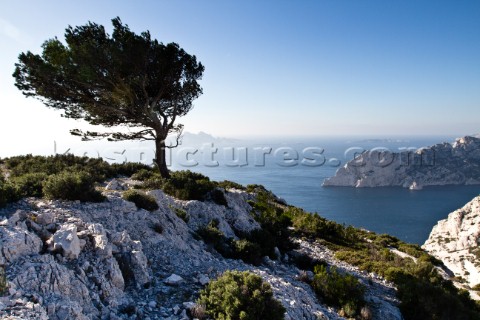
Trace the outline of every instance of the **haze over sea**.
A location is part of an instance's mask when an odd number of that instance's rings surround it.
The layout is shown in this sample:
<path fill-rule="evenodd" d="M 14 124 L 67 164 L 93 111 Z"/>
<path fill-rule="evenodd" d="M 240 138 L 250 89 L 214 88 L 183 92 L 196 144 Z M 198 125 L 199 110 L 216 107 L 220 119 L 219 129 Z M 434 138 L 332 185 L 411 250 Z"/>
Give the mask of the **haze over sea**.
<path fill-rule="evenodd" d="M 198 162 L 197 166 L 185 167 L 185 151 L 181 157 L 174 153 L 172 169 L 187 169 L 205 174 L 214 180 L 230 180 L 243 184 L 261 184 L 289 203 L 337 222 L 364 228 L 379 233 L 388 233 L 408 242 L 422 244 L 427 238 L 432 228 L 438 220 L 446 218 L 449 213 L 461 207 L 475 196 L 480 194 L 480 186 L 448 186 L 428 187 L 418 191 L 412 191 L 404 188 L 388 187 L 375 188 L 321 187 L 324 178 L 333 176 L 338 168 L 338 162 L 342 166 L 354 155 L 350 152 L 345 155 L 345 151 L 354 146 L 369 150 L 373 148 L 382 147 L 396 153 L 400 148 L 409 147 L 421 148 L 443 142 L 453 142 L 456 137 L 409 137 L 382 139 L 337 138 L 272 139 L 263 141 L 233 140 L 215 140 L 213 146 L 219 148 L 213 159 L 218 161 L 218 166 L 209 167 L 201 150 L 194 154 L 189 154 L 189 159 Z M 314 167 L 301 165 L 302 150 L 309 147 L 322 148 L 325 161 L 324 165 Z M 287 166 L 281 161 L 284 149 L 279 148 L 295 149 L 299 157 L 296 165 Z M 244 147 L 247 151 L 248 159 L 246 166 L 231 166 L 231 147 L 236 148 L 235 159 L 242 158 L 240 148 Z M 265 154 L 265 166 L 259 165 L 258 153 L 255 148 L 272 148 L 271 154 Z M 187 152 L 192 145 L 201 146 L 200 140 L 193 141 L 187 136 L 182 146 Z"/>

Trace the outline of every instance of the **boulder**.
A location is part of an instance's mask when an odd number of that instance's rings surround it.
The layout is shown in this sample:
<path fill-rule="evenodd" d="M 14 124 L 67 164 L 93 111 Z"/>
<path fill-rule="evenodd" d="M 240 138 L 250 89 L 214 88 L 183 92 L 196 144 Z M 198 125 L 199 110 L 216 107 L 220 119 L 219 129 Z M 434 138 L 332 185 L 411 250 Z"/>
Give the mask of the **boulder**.
<path fill-rule="evenodd" d="M 50 251 L 59 251 L 65 258 L 70 259 L 77 259 L 81 251 L 80 241 L 77 235 L 77 226 L 73 224 L 65 224 L 54 234 L 51 242 L 50 243 Z"/>

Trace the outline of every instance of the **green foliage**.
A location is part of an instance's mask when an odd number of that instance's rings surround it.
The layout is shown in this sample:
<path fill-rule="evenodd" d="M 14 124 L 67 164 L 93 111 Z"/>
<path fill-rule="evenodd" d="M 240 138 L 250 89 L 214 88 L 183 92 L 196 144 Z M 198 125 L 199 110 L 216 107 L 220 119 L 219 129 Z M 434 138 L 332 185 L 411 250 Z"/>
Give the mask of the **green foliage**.
<path fill-rule="evenodd" d="M 12 177 L 19 177 L 26 174 L 41 173 L 48 175 L 57 174 L 64 171 L 76 172 L 77 171 L 86 171 L 95 181 L 99 182 L 103 181 L 107 178 L 116 176 L 116 172 L 112 168 L 110 164 L 99 158 L 78 157 L 71 154 L 65 154 L 67 155 L 43 156 L 35 156 L 31 155 L 17 156 L 5 159 L 4 160 L 6 167 Z"/>
<path fill-rule="evenodd" d="M 147 195 L 146 193 L 136 190 L 128 190 L 123 193 L 122 198 L 128 201 L 135 203 L 135 205 L 139 208 L 144 209 L 148 211 L 153 211 L 158 209 L 159 208 L 158 204 L 153 196 Z"/>
<path fill-rule="evenodd" d="M 295 247 L 290 238 L 291 233 L 289 229 L 292 224 L 291 216 L 286 212 L 284 207 L 276 202 L 275 199 L 271 193 L 264 191 L 263 187 L 257 187 L 257 196 L 255 202 L 253 205 L 253 215 L 256 221 L 260 224 L 262 229 L 259 231 L 254 231 L 246 237 L 251 241 L 260 244 L 266 254 L 272 258 L 274 255 L 273 248 L 276 247 L 285 252 L 294 248 Z"/>
<path fill-rule="evenodd" d="M 209 224 L 200 228 L 196 231 L 197 235 L 201 237 L 205 243 L 209 244 L 219 253 L 223 256 L 227 258 L 233 258 L 233 253 L 231 244 L 231 240 L 226 237 L 218 228 L 219 221 L 215 219 L 209 222 Z"/>
<path fill-rule="evenodd" d="M 111 140 L 137 140 L 144 139 L 156 141 L 156 163 L 163 177 L 169 177 L 165 159 L 164 142 L 169 132 L 181 133 L 183 126 L 175 123 L 178 118 L 187 114 L 193 106 L 193 101 L 202 94 L 202 89 L 198 81 L 202 76 L 204 68 L 195 57 L 187 53 L 175 43 L 164 44 L 152 38 L 148 31 L 136 34 L 118 18 L 112 19 L 113 31 L 110 35 L 103 26 L 90 22 L 83 26 L 69 27 L 65 30 L 65 40 L 61 41 L 55 37 L 44 42 L 41 55 L 30 52 L 21 53 L 13 75 L 17 87 L 24 95 L 39 98 L 47 107 L 64 110 L 63 117 L 86 120 L 89 124 L 109 127 L 126 126 L 137 129 L 132 133 L 118 132 L 83 132 L 77 129 L 71 130 L 72 134 L 80 136 L 85 140 L 107 137 Z"/>
<path fill-rule="evenodd" d="M 228 203 L 225 197 L 224 191 L 220 189 L 216 188 L 212 190 L 209 193 L 207 198 L 209 198 L 214 202 L 217 204 L 222 205 L 226 207 L 228 207 Z"/>
<path fill-rule="evenodd" d="M 109 175 L 108 177 L 124 176 L 129 177 L 142 171 L 148 171 L 153 172 L 153 169 L 149 166 L 141 163 L 133 162 L 126 162 L 122 163 L 114 163 L 110 165 Z"/>
<path fill-rule="evenodd" d="M 246 190 L 246 187 L 238 183 L 231 181 L 227 180 L 223 180 L 225 181 L 218 182 L 218 186 L 225 189 L 225 190 L 229 189 Z"/>
<path fill-rule="evenodd" d="M 9 203 L 17 201 L 21 199 L 21 198 L 17 189 L 16 186 L 8 181 L 5 181 L 3 177 L 0 177 L 0 208 L 4 207 L 5 206 Z"/>
<path fill-rule="evenodd" d="M 480 319 L 480 309 L 469 297 L 461 292 L 449 281 L 445 281 L 437 272 L 434 263 L 439 262 L 427 254 L 417 246 L 405 244 L 395 238 L 384 235 L 376 235 L 372 233 L 367 236 L 371 242 L 359 242 L 355 248 L 343 248 L 336 252 L 335 257 L 354 265 L 365 271 L 376 273 L 395 283 L 398 290 L 398 296 L 401 301 L 400 308 L 406 320 L 429 319 Z M 385 247 L 395 245 L 417 258 L 417 263 L 409 258 L 402 258 L 395 254 Z"/>
<path fill-rule="evenodd" d="M 227 271 L 222 276 L 215 280 L 210 282 L 206 288 L 201 291 L 197 304 L 205 306 L 206 312 L 212 319 L 225 320 L 279 320 L 284 319 L 285 308 L 276 300 L 274 299 L 272 290 L 269 284 L 262 281 L 261 277 L 249 272 Z"/>
<path fill-rule="evenodd" d="M 178 217 L 184 221 L 184 222 L 188 223 L 189 219 L 189 215 L 188 214 L 185 210 L 180 208 L 172 207 L 173 210 L 177 216 Z"/>
<path fill-rule="evenodd" d="M 131 175 L 131 179 L 136 180 L 145 181 L 154 177 L 155 176 L 156 176 L 155 172 L 151 169 L 147 169 L 143 168 Z"/>
<path fill-rule="evenodd" d="M 365 302 L 363 297 L 365 289 L 353 275 L 347 273 L 342 275 L 335 267 L 331 267 L 328 269 L 323 265 L 319 265 L 314 268 L 314 277 L 312 286 L 317 294 L 324 299 L 327 304 L 342 308 L 348 317 L 352 317 L 359 313 Z"/>
<path fill-rule="evenodd" d="M 8 291 L 7 281 L 5 271 L 5 267 L 2 265 L 0 265 L 0 296 L 4 296 Z"/>
<path fill-rule="evenodd" d="M 20 176 L 15 177 L 10 180 L 16 186 L 19 197 L 43 197 L 43 182 L 47 179 L 48 175 L 42 172 L 37 173 L 27 173 Z"/>
<path fill-rule="evenodd" d="M 43 192 L 45 196 L 50 199 L 77 200 L 83 201 L 100 202 L 105 199 L 94 187 L 94 180 L 90 174 L 84 171 L 74 172 L 65 171 L 60 173 L 49 176 L 43 184 Z"/>
<path fill-rule="evenodd" d="M 260 265 L 263 256 L 262 251 L 260 244 L 250 241 L 246 239 L 241 239 L 239 240 L 232 240 L 233 251 L 234 258 L 241 259 L 245 262 L 255 265 Z"/>
<path fill-rule="evenodd" d="M 176 198 L 184 200 L 198 200 L 203 201 L 209 192 L 213 191 L 216 186 L 215 183 L 210 181 L 209 178 L 199 173 L 192 172 L 188 170 L 186 171 L 178 171 L 172 172 L 170 177 L 164 182 L 163 187 L 164 192 Z"/>

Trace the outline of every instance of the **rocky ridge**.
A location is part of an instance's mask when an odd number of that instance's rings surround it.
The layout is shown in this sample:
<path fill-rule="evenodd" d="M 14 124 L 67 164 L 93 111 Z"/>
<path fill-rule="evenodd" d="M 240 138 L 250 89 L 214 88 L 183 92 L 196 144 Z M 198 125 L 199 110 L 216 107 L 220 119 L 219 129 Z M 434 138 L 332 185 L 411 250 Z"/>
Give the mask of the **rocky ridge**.
<path fill-rule="evenodd" d="M 426 242 L 422 247 L 432 255 L 441 260 L 444 264 L 451 272 L 452 279 L 457 286 L 465 289 L 469 289 L 480 284 L 480 196 L 477 196 L 463 207 L 449 214 L 447 218 L 439 221 L 433 228 Z M 476 291 L 470 290 L 472 298 L 480 300 L 480 297 Z"/>
<path fill-rule="evenodd" d="M 189 309 L 193 307 L 198 292 L 210 280 L 227 270 L 249 270 L 259 275 L 271 285 L 275 296 L 287 308 L 286 319 L 341 319 L 336 310 L 321 304 L 310 287 L 299 279 L 300 270 L 289 262 L 288 254 L 281 256 L 275 262 L 265 257 L 262 266 L 256 267 L 237 260 L 225 259 L 196 236 L 194 231 L 216 218 L 219 222 L 219 228 L 225 235 L 235 237 L 235 230 L 247 231 L 260 227 L 250 215 L 251 207 L 248 203 L 256 195 L 232 189 L 225 193 L 228 207 L 208 202 L 176 200 L 159 190 L 148 192 L 159 202 L 160 208 L 153 212 L 148 212 L 121 198 L 121 191 L 111 190 L 104 192 L 108 200 L 102 203 L 87 203 L 27 198 L 0 211 L 0 264 L 6 267 L 8 295 L 0 298 L 0 316 L 5 319 L 190 319 Z M 373 319 L 401 319 L 394 287 L 378 277 L 336 260 L 328 249 L 319 244 L 297 239 L 299 247 L 296 251 L 308 253 L 358 277 L 367 286 L 366 297 L 372 310 Z M 187 223 L 176 215 L 175 208 L 186 210 L 189 218 Z M 118 190 L 126 189 L 125 184 L 120 181 L 115 181 Z"/>
<path fill-rule="evenodd" d="M 442 185 L 465 185 L 480 184 L 480 138 L 471 136 L 456 139 L 454 143 L 443 143 L 413 151 L 406 151 L 395 153 L 378 150 L 365 151 L 339 169 L 334 176 L 325 180 L 323 186 L 373 187 L 396 186 L 418 190 L 425 186 Z"/>

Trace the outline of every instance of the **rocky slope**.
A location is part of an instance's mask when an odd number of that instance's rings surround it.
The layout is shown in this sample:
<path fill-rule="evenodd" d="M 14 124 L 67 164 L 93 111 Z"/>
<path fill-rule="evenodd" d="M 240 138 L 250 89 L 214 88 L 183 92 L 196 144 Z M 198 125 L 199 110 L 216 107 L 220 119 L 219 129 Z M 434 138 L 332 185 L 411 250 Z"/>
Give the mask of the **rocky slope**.
<path fill-rule="evenodd" d="M 324 181 L 323 186 L 375 187 L 390 186 L 398 186 L 418 190 L 424 186 L 441 185 L 457 185 L 480 184 L 480 138 L 469 136 L 456 139 L 455 143 L 442 143 L 426 148 L 419 149 L 414 152 L 387 153 L 376 150 L 364 152 L 355 159 L 351 160 L 343 167 L 338 169 L 334 177 L 328 178 Z"/>
<path fill-rule="evenodd" d="M 457 286 L 468 289 L 480 283 L 480 197 L 479 195 L 463 207 L 449 214 L 447 219 L 441 220 L 433 227 L 429 237 L 423 246 L 424 249 L 434 256 L 443 261 L 446 267 L 450 269 L 455 277 Z M 480 299 L 476 292 L 471 291 L 472 298 Z"/>
<path fill-rule="evenodd" d="M 0 298 L 0 318 L 8 319 L 189 319 L 188 310 L 192 307 L 200 289 L 226 269 L 251 270 L 271 284 L 275 296 L 287 309 L 286 319 L 342 319 L 336 311 L 320 303 L 311 288 L 299 279 L 300 270 L 289 263 L 288 253 L 273 261 L 265 257 L 262 266 L 256 267 L 237 260 L 225 259 L 195 236 L 195 230 L 217 218 L 219 222 L 219 228 L 225 235 L 235 237 L 235 230 L 250 230 L 259 227 L 250 215 L 251 207 L 248 203 L 255 195 L 232 189 L 225 193 L 228 207 L 206 202 L 176 200 L 159 190 L 148 192 L 156 198 L 161 208 L 153 212 L 148 212 L 121 198 L 121 191 L 106 191 L 107 201 L 100 203 L 86 203 L 62 201 L 50 201 L 33 198 L 25 199 L 0 211 L 0 264 L 6 267 L 8 295 Z M 394 287 L 372 274 L 368 274 L 335 259 L 330 251 L 321 245 L 297 239 L 300 247 L 296 250 L 324 260 L 344 271 L 354 274 L 367 287 L 366 294 L 374 319 L 401 319 Z M 188 223 L 176 216 L 175 207 L 186 211 L 189 217 Z M 122 182 L 110 183 L 116 189 L 123 189 Z"/>

